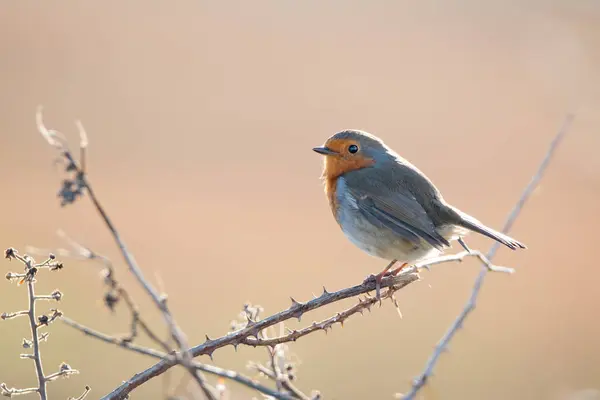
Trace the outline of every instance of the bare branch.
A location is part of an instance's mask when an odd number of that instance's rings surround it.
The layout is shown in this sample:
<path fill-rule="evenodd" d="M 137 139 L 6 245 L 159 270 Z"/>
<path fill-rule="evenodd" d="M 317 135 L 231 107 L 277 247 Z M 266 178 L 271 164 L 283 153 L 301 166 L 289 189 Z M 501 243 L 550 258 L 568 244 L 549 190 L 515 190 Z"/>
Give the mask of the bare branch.
<path fill-rule="evenodd" d="M 10 388 L 4 383 L 0 383 L 0 395 L 7 397 L 10 397 L 38 392 L 38 387 L 21 389 L 14 388 Z"/>
<path fill-rule="evenodd" d="M 15 312 L 9 313 L 7 313 L 5 312 L 0 315 L 0 319 L 4 320 L 9 319 L 15 318 L 15 317 L 27 315 L 29 314 L 29 310 L 24 310 Z"/>
<path fill-rule="evenodd" d="M 35 297 L 34 284 L 33 280 L 29 280 L 27 283 L 29 298 L 29 312 L 28 312 L 33 348 L 33 353 L 36 370 L 36 373 L 38 381 L 38 392 L 41 400 L 47 400 L 46 386 L 46 382 L 43 370 L 41 355 L 39 348 L 40 343 L 39 341 L 38 330 L 39 326 L 36 320 L 35 311 Z"/>
<path fill-rule="evenodd" d="M 55 380 L 59 378 L 65 378 L 75 374 L 79 374 L 79 371 L 71 368 L 68 364 L 64 363 L 62 363 L 59 367 L 59 371 L 56 372 L 49 375 L 45 377 L 45 381 L 48 382 Z"/>
<path fill-rule="evenodd" d="M 86 189 L 91 201 L 113 237 L 130 271 L 149 296 L 162 314 L 163 318 L 180 350 L 180 363 L 189 370 L 195 380 L 200 384 L 201 388 L 210 400 L 214 398 L 205 384 L 201 375 L 189 365 L 191 358 L 185 336 L 178 326 L 167 305 L 166 296 L 160 295 L 157 291 L 144 276 L 132 253 L 128 250 L 117 229 L 101 204 L 87 178 L 85 166 L 85 149 L 88 143 L 87 136 L 81 122 L 76 123 L 80 133 L 80 142 L 82 159 L 78 163 L 65 143 L 58 141 L 56 134 L 45 127 L 42 116 L 40 107 L 37 113 L 37 123 L 39 132 L 45 137 L 49 144 L 61 151 L 61 155 L 68 161 L 66 171 L 75 173 L 75 180 L 65 180 L 59 195 L 63 198 L 62 205 L 73 202 Z"/>
<path fill-rule="evenodd" d="M 332 293 L 325 291 L 318 297 L 304 303 L 292 299 L 292 304 L 289 308 L 227 335 L 216 339 L 207 339 L 204 343 L 191 348 L 190 352 L 193 357 L 201 355 L 210 355 L 217 349 L 230 345 L 236 346 L 241 344 L 250 336 L 257 336 L 260 331 L 290 319 L 296 318 L 300 319 L 304 313 L 308 312 L 335 302 L 365 294 L 375 290 L 376 285 L 374 277 L 368 279 L 358 285 L 343 289 Z M 167 371 L 173 364 L 165 359 L 146 370 L 137 374 L 115 389 L 109 394 L 101 399 L 105 400 L 122 399 L 136 388 L 151 379 Z M 395 277 L 387 276 L 381 281 L 381 288 L 393 287 L 394 292 L 419 279 L 418 273 L 410 272 L 404 272 Z"/>
<path fill-rule="evenodd" d="M 108 290 L 104 297 L 104 303 L 112 312 L 115 306 L 120 300 L 124 301 L 131 314 L 130 331 L 127 341 L 132 341 L 138 336 L 137 328 L 140 327 L 148 337 L 159 345 L 166 352 L 170 352 L 171 349 L 167 342 L 159 338 L 141 316 L 137 305 L 129 293 L 116 279 L 116 272 L 112 262 L 108 257 L 98 253 L 83 245 L 66 235 L 63 231 L 59 230 L 57 234 L 71 246 L 74 250 L 58 249 L 57 251 L 61 256 L 99 262 L 104 268 L 104 282 L 108 286 Z M 31 246 L 27 249 L 33 253 L 42 254 L 47 254 L 49 250 L 36 248 Z"/>
<path fill-rule="evenodd" d="M 453 262 L 462 262 L 464 258 L 471 257 L 477 258 L 488 271 L 512 274 L 516 271 L 512 268 L 494 265 L 484 254 L 479 251 L 470 249 L 455 254 L 442 256 L 424 260 L 404 269 L 408 272 L 417 271 L 423 269 L 429 270 L 431 266 L 444 263 Z"/>
<path fill-rule="evenodd" d="M 84 391 L 81 395 L 76 398 L 72 397 L 70 397 L 66 400 L 84 400 L 91 390 L 92 389 L 88 386 L 86 386 Z"/>
<path fill-rule="evenodd" d="M 173 365 L 177 365 L 177 361 L 172 354 L 166 354 L 153 349 L 137 345 L 109 335 L 100 332 L 83 325 L 64 316 L 60 321 L 80 331 L 86 335 L 110 344 L 116 345 L 134 352 L 167 361 Z M 280 394 L 276 391 L 262 385 L 256 381 L 234 371 L 227 370 L 193 361 L 192 366 L 197 369 L 215 375 L 232 380 L 256 390 L 267 395 L 272 396 L 278 399 L 291 399 L 292 397 Z"/>
<path fill-rule="evenodd" d="M 35 295 L 35 289 L 36 277 L 40 269 L 48 269 L 52 271 L 57 271 L 63 268 L 63 264 L 56 261 L 54 254 L 50 254 L 47 260 L 41 263 L 35 263 L 34 259 L 27 254 L 22 256 L 13 248 L 8 248 L 5 252 L 5 256 L 9 261 L 15 259 L 22 263 L 25 267 L 25 274 L 8 273 L 6 277 L 11 282 L 20 277 L 19 285 L 26 283 L 27 285 L 29 308 L 25 310 L 11 313 L 3 313 L 0 318 L 7 319 L 27 314 L 30 326 L 31 339 L 23 339 L 22 347 L 26 349 L 32 349 L 32 353 L 21 354 L 20 358 L 33 360 L 35 364 L 38 387 L 25 389 L 8 388 L 4 383 L 0 384 L 0 394 L 9 397 L 33 392 L 37 392 L 41 400 L 47 400 L 46 384 L 57 377 L 77 373 L 66 364 L 62 364 L 59 373 L 44 377 L 40 348 L 40 343 L 47 340 L 49 334 L 45 332 L 40 333 L 39 330 L 42 326 L 46 326 L 62 316 L 62 312 L 57 309 L 49 309 L 52 313 L 48 316 L 44 314 L 36 317 L 36 300 L 48 300 L 61 301 L 62 293 L 58 290 L 53 291 L 51 295 Z"/>
<path fill-rule="evenodd" d="M 419 390 L 424 386 L 431 375 L 436 364 L 439 358 L 459 329 L 461 328 L 469 314 L 474 310 L 477 298 L 482 286 L 487 273 L 490 269 L 490 261 L 495 255 L 499 247 L 499 243 L 495 242 L 490 249 L 486 257 L 478 256 L 484 265 L 476 279 L 470 296 L 464 308 L 455 320 L 436 346 L 423 371 L 413 382 L 410 392 L 403 396 L 403 400 L 410 400 L 414 399 Z M 546 154 L 537 171 L 523 192 L 520 198 L 509 215 L 502 230 L 503 233 L 507 233 L 512 227 L 526 202 L 530 197 L 542 178 L 550 162 L 563 138 L 569 130 L 575 115 L 569 114 L 565 119 L 562 126 L 552 142 Z"/>

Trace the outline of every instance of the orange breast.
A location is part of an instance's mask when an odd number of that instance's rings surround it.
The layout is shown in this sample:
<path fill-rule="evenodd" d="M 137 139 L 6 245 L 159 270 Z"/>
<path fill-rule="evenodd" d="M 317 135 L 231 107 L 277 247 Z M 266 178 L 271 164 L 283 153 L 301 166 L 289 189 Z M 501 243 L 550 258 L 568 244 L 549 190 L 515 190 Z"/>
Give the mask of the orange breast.
<path fill-rule="evenodd" d="M 336 196 L 337 182 L 338 176 L 334 177 L 325 177 L 325 192 L 329 202 L 330 207 L 337 221 L 338 202 Z"/>
<path fill-rule="evenodd" d="M 337 201 L 337 181 L 339 177 L 346 173 L 368 167 L 372 166 L 375 162 L 373 159 L 359 156 L 345 157 L 334 157 L 328 156 L 326 158 L 322 178 L 324 179 L 325 187 L 325 191 L 332 211 L 337 221 L 337 214 L 339 205 Z"/>

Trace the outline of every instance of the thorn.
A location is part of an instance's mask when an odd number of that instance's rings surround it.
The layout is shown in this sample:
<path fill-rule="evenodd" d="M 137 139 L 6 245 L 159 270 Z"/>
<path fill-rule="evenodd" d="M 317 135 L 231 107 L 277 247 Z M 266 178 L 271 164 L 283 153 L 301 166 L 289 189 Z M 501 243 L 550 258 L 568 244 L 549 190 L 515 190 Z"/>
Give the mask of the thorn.
<path fill-rule="evenodd" d="M 232 346 L 233 346 L 235 351 L 237 352 L 238 346 L 240 344 L 236 343 L 233 343 Z"/>
<path fill-rule="evenodd" d="M 205 343 L 208 342 L 212 341 L 211 340 L 210 338 L 206 333 L 205 337 L 206 339 Z"/>
<path fill-rule="evenodd" d="M 292 305 L 291 308 L 295 308 L 300 306 L 301 304 L 292 297 L 290 297 L 291 301 L 292 301 Z"/>
<path fill-rule="evenodd" d="M 214 350 L 212 351 L 211 351 L 205 354 L 208 355 L 210 357 L 211 361 L 214 361 L 213 354 Z"/>
<path fill-rule="evenodd" d="M 341 319 L 339 322 L 342 328 L 344 327 L 344 319 Z"/>
<path fill-rule="evenodd" d="M 330 294 L 325 287 L 324 285 L 323 287 L 323 291 L 322 296 L 326 296 Z"/>
<path fill-rule="evenodd" d="M 402 318 L 403 320 L 403 315 L 399 307 L 396 307 L 396 309 L 401 320 Z"/>

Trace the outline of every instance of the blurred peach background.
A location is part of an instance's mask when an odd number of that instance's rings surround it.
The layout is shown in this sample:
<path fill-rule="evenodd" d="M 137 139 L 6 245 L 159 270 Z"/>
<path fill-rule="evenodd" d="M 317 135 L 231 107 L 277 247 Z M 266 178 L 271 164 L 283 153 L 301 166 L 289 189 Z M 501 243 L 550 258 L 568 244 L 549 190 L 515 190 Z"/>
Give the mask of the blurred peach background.
<path fill-rule="evenodd" d="M 339 129 L 358 128 L 373 132 L 430 176 L 451 202 L 498 229 L 529 180 L 568 111 L 577 112 L 576 121 L 541 184 L 511 233 L 530 248 L 514 254 L 503 248 L 496 261 L 517 268 L 517 275 L 489 275 L 475 312 L 442 359 L 424 396 L 429 399 L 559 399 L 576 390 L 600 387 L 600 274 L 595 258 L 600 206 L 600 4 L 595 1 L 382 1 L 312 1 L 221 2 L 217 1 L 3 2 L 0 9 L 0 104 L 2 247 L 64 247 L 55 232 L 58 228 L 118 263 L 120 280 L 129 286 L 145 312 L 158 327 L 161 321 L 127 272 L 110 237 L 87 198 L 61 210 L 56 195 L 63 175 L 52 163 L 55 155 L 35 130 L 35 106 L 44 104 L 47 124 L 78 141 L 73 121 L 81 118 L 90 136 L 89 175 L 98 195 L 148 277 L 170 296 L 172 310 L 193 344 L 225 333 L 246 300 L 261 305 L 271 314 L 289 305 L 289 295 L 306 301 L 324 285 L 331 291 L 357 283 L 386 264 L 365 254 L 347 241 L 332 218 L 319 179 L 322 159 L 310 150 Z M 434 346 L 467 300 L 479 265 L 473 261 L 435 268 L 399 294 L 403 320 L 389 303 L 328 333 L 309 336 L 291 346 L 300 361 L 297 385 L 307 392 L 319 388 L 326 399 L 385 399 L 408 389 L 410 380 L 421 371 Z M 51 399 L 78 395 L 86 384 L 92 387 L 90 398 L 97 398 L 155 361 L 97 342 L 59 323 L 51 326 L 49 342 L 42 345 L 45 371 L 52 372 L 65 360 L 82 374 L 50 384 Z M 41 275 L 37 290 L 47 293 L 58 287 L 66 294 L 60 307 L 72 319 L 109 333 L 127 332 L 128 317 L 123 307 L 113 316 L 102 306 L 103 285 L 93 264 L 67 260 L 63 272 Z M 25 319 L 0 322 L 0 381 L 19 387 L 34 386 L 34 364 L 19 358 L 21 339 L 29 334 Z M 264 349 L 224 349 L 215 353 L 214 365 L 245 371 L 247 360 L 267 361 Z M 14 311 L 26 306 L 25 287 L 1 283 L 0 311 Z M 161 399 L 166 381 L 158 379 L 135 391 L 133 398 Z M 304 323 L 323 318 L 352 303 L 343 303 L 303 317 Z M 251 393 L 231 383 L 232 399 L 250 398 Z M 486 250 L 492 242 L 472 235 L 469 244 Z M 18 268 L 18 264 L 1 261 L 5 272 Z M 183 372 L 175 371 L 170 378 L 173 387 Z"/>

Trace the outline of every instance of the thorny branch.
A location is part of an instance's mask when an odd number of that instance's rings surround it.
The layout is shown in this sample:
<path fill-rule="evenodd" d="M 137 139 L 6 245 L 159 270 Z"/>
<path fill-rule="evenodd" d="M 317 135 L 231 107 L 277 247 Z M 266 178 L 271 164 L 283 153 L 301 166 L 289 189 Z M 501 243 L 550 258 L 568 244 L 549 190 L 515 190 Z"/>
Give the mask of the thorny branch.
<path fill-rule="evenodd" d="M 271 366 L 271 370 L 260 364 L 250 362 L 250 366 L 271 379 L 275 382 L 278 393 L 289 394 L 293 397 L 302 400 L 315 400 L 320 399 L 320 392 L 315 392 L 311 398 L 304 393 L 291 382 L 295 379 L 295 368 L 290 359 L 289 348 L 284 342 L 266 346 Z M 262 312 L 265 311 L 259 306 L 253 306 L 247 303 L 244 307 L 243 317 L 247 320 L 242 325 L 243 328 L 249 323 L 253 323 L 259 320 Z M 269 331 L 273 330 L 273 326 L 271 328 L 260 331 L 256 339 L 264 341 L 269 341 Z M 322 329 L 327 333 L 326 327 Z M 284 327 L 282 323 L 281 327 Z"/>
<path fill-rule="evenodd" d="M 116 345 L 134 352 L 152 357 L 157 359 L 168 360 L 174 364 L 176 363 L 172 353 L 168 354 L 149 348 L 138 345 L 103 333 L 92 329 L 81 324 L 66 317 L 62 317 L 60 321 L 80 331 L 86 335 L 110 344 Z M 278 399 L 293 399 L 293 397 L 279 394 L 278 392 L 264 386 L 252 379 L 236 372 L 205 364 L 194 361 L 190 364 L 198 370 L 235 381 L 241 384 Z"/>
<path fill-rule="evenodd" d="M 367 296 L 352 307 L 320 322 L 316 322 L 303 329 L 290 331 L 285 335 L 273 338 L 265 339 L 260 339 L 260 331 L 290 319 L 299 318 L 305 313 L 338 301 L 367 294 L 376 288 L 374 277 L 370 277 L 360 284 L 331 293 L 324 288 L 320 296 L 303 304 L 292 298 L 292 305 L 287 309 L 259 321 L 249 320 L 246 327 L 230 334 L 217 339 L 209 339 L 204 343 L 190 349 L 192 356 L 207 355 L 211 356 L 214 351 L 222 347 L 229 345 L 236 347 L 241 344 L 256 346 L 271 346 L 292 341 L 316 331 L 323 330 L 327 332 L 336 322 L 342 325 L 347 318 L 370 308 L 379 301 L 374 297 Z M 404 270 L 396 277 L 386 276 L 382 282 L 381 287 L 390 289 L 381 295 L 383 299 L 388 298 L 394 301 L 393 295 L 398 290 L 419 279 L 418 270 L 427 269 L 434 265 L 455 261 L 460 262 L 466 257 L 477 257 L 490 271 L 512 273 L 513 269 L 493 265 L 484 255 L 477 251 L 466 251 L 453 255 L 443 256 L 416 264 Z M 142 384 L 168 370 L 173 365 L 166 361 L 161 361 L 148 369 L 137 374 L 108 395 L 103 399 L 120 399 Z"/>
<path fill-rule="evenodd" d="M 474 310 L 478 296 L 490 266 L 490 262 L 484 259 L 491 260 L 495 255 L 499 247 L 499 243 L 495 242 L 491 247 L 485 258 L 479 258 L 483 263 L 481 270 L 475 281 L 471 294 L 464 308 L 436 346 L 433 353 L 427 363 L 423 372 L 414 380 L 410 391 L 402 397 L 405 400 L 412 400 L 431 376 L 434 368 L 439 358 L 459 329 L 461 328 L 469 314 Z M 508 233 L 514 223 L 519 215 L 523 207 L 541 180 L 556 150 L 572 124 L 575 115 L 568 114 L 564 121 L 562 126 L 551 143 L 548 150 L 537 171 L 523 192 L 517 203 L 512 210 L 509 215 L 502 230 L 503 233 Z"/>
<path fill-rule="evenodd" d="M 193 357 L 204 355 L 211 355 L 217 349 L 230 345 L 236 347 L 242 343 L 251 336 L 257 337 L 262 330 L 294 318 L 300 319 L 305 313 L 338 301 L 363 295 L 375 290 L 376 284 L 374 277 L 370 277 L 360 284 L 331 293 L 324 289 L 323 293 L 318 297 L 306 302 L 302 303 L 292 298 L 292 303 L 290 307 L 280 312 L 258 321 L 249 321 L 246 327 L 216 339 L 207 338 L 204 343 L 190 348 L 190 352 Z M 153 366 L 135 375 L 101 399 L 110 400 L 122 399 L 136 388 L 153 378 L 162 374 L 172 367 L 173 363 L 168 360 L 161 360 Z M 406 272 L 394 277 L 390 276 L 385 277 L 381 283 L 381 288 L 389 288 L 382 296 L 386 298 L 398 290 L 419 279 L 418 273 Z M 375 302 L 374 297 L 367 302 Z"/>

